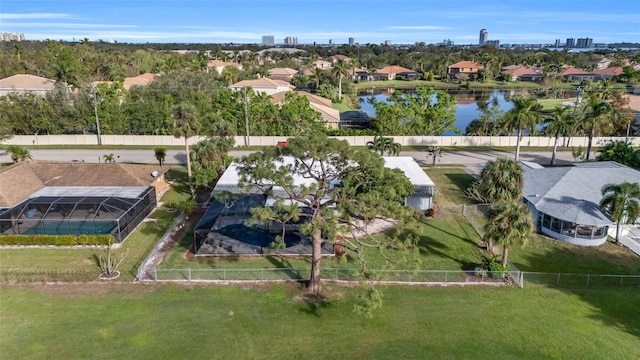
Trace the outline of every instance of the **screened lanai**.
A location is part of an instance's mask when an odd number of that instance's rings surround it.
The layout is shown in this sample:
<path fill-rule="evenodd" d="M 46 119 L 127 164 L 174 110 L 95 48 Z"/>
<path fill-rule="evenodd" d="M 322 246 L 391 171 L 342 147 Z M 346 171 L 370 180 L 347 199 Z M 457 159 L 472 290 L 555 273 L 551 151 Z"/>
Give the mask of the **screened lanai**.
<path fill-rule="evenodd" d="M 122 242 L 129 234 L 156 206 L 156 196 L 154 187 L 109 187 L 95 188 L 91 191 L 85 187 L 51 187 L 35 193 L 32 197 L 5 211 L 0 213 L 0 234 L 18 234 L 33 235 L 40 234 L 55 235 L 110 234 L 114 236 L 116 242 Z"/>
<path fill-rule="evenodd" d="M 299 227 L 305 218 L 298 221 L 288 221 L 284 223 L 274 220 L 257 223 L 250 221 L 252 209 L 269 205 L 269 200 L 265 194 L 239 194 L 234 196 L 220 197 L 212 202 L 210 206 L 198 223 L 194 231 L 194 246 L 196 255 L 255 255 L 259 254 L 300 255 L 307 255 L 312 253 L 310 237 L 299 232 Z M 279 235 L 281 238 L 284 230 L 284 247 L 275 248 L 274 243 Z M 326 254 L 333 254 L 332 244 L 326 243 L 321 250 Z"/>

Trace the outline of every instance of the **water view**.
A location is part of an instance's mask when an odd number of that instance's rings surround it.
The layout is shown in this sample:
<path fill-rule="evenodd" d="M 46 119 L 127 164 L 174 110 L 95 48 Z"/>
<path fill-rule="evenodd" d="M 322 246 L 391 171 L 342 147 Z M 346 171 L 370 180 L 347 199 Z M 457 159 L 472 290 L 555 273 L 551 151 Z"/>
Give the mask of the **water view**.
<path fill-rule="evenodd" d="M 506 100 L 507 96 L 511 95 L 512 91 L 502 90 L 468 91 L 453 90 L 448 92 L 449 94 L 457 97 L 456 114 L 455 126 L 464 134 L 466 128 L 471 121 L 480 117 L 482 113 L 480 106 L 496 104 L 505 112 L 509 110 L 513 107 L 512 103 Z M 371 93 L 361 93 L 358 99 L 362 111 L 366 112 L 371 117 L 375 117 L 375 109 L 370 102 L 372 98 L 378 101 L 386 101 L 391 95 L 394 89 L 388 89 L 391 91 L 375 91 Z M 447 131 L 442 135 L 457 135 L 451 131 Z M 415 93 L 412 89 L 405 92 L 411 95 Z"/>

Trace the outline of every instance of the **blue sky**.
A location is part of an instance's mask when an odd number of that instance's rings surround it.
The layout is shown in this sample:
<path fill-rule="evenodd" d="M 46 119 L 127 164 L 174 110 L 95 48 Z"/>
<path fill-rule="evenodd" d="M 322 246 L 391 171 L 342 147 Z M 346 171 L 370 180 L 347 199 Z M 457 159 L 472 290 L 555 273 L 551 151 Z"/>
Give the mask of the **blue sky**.
<path fill-rule="evenodd" d="M 350 36 L 360 43 L 381 43 L 388 40 L 394 43 L 435 42 L 450 39 L 457 44 L 477 44 L 480 29 L 487 28 L 490 40 L 498 39 L 503 43 L 553 43 L 557 39 L 590 37 L 598 44 L 623 41 L 640 42 L 640 0 L 504 0 L 482 1 L 378 0 L 251 0 L 4 0 L 0 0 L 0 32 L 22 32 L 28 40 L 58 39 L 69 40 L 86 38 L 130 42 L 261 43 L 261 35 L 274 35 L 276 43 L 282 43 L 285 36 L 297 36 L 300 43 L 327 43 L 331 38 L 335 44 L 347 43 Z"/>

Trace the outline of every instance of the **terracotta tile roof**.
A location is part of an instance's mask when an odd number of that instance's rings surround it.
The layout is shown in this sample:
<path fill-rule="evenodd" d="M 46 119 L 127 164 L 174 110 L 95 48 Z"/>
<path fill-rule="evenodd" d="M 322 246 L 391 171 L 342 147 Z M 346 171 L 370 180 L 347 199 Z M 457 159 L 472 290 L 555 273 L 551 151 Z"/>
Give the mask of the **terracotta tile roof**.
<path fill-rule="evenodd" d="M 273 88 L 285 86 L 291 86 L 288 82 L 281 80 L 274 80 L 267 78 L 259 78 L 261 79 L 245 80 L 241 81 L 237 83 L 230 85 L 230 88 L 240 88 L 244 87 L 261 88 Z"/>
<path fill-rule="evenodd" d="M 508 74 L 515 76 L 518 76 L 534 74 L 539 74 L 538 72 L 532 69 L 524 67 L 521 67 L 510 71 L 506 71 L 503 73 Z"/>
<path fill-rule="evenodd" d="M 482 65 L 474 62 L 472 61 L 462 61 L 458 62 L 449 66 L 449 68 L 482 68 Z"/>
<path fill-rule="evenodd" d="M 622 67 L 610 67 L 604 69 L 594 70 L 592 73 L 594 74 L 610 76 L 617 76 L 623 73 L 624 72 Z"/>
<path fill-rule="evenodd" d="M 309 101 L 310 107 L 315 110 L 321 114 L 324 121 L 331 122 L 338 122 L 340 118 L 340 114 L 338 110 L 332 108 L 332 101 L 323 97 L 318 96 L 304 91 L 294 91 L 299 95 L 306 97 Z M 281 105 L 284 100 L 286 96 L 286 92 L 281 92 L 275 94 L 271 96 L 271 104 Z"/>
<path fill-rule="evenodd" d="M 576 75 L 590 75 L 593 73 L 591 73 L 571 66 L 561 72 L 560 74 L 561 76 Z"/>
<path fill-rule="evenodd" d="M 330 59 L 335 60 L 340 60 L 349 61 L 352 59 L 349 57 L 341 54 L 337 54 L 330 57 Z"/>
<path fill-rule="evenodd" d="M 56 81 L 46 78 L 33 75 L 23 74 L 18 74 L 0 80 L 0 89 L 27 89 L 50 90 L 54 88 Z"/>
<path fill-rule="evenodd" d="M 151 186 L 156 179 L 150 174 L 155 170 L 161 175 L 168 171 L 158 166 L 116 163 L 78 163 L 36 160 L 31 160 L 12 165 L 0 170 L 0 206 L 12 206 L 27 198 L 36 191 L 46 186 Z"/>
<path fill-rule="evenodd" d="M 377 70 L 376 73 L 381 74 L 388 74 L 409 73 L 415 73 L 415 71 L 399 66 L 394 66 L 386 66 L 382 68 Z"/>
<path fill-rule="evenodd" d="M 298 71 L 290 68 L 275 68 L 268 70 L 270 76 L 278 76 L 276 75 L 283 76 L 291 76 L 297 74 Z"/>
<path fill-rule="evenodd" d="M 221 60 L 210 60 L 207 64 L 208 67 L 222 67 L 231 66 L 239 68 L 241 68 L 241 65 L 237 63 L 220 61 Z"/>

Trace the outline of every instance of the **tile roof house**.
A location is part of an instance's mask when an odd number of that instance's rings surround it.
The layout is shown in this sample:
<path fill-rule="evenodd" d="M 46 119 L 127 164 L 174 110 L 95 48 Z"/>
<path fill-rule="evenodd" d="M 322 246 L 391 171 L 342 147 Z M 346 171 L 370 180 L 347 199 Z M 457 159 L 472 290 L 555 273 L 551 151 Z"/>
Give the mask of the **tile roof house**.
<path fill-rule="evenodd" d="M 226 62 L 218 60 L 210 60 L 207 65 L 207 69 L 209 70 L 211 69 L 215 69 L 218 74 L 221 74 L 224 68 L 228 66 L 234 67 L 238 69 L 238 70 L 242 70 L 243 68 L 241 64 L 232 62 Z"/>
<path fill-rule="evenodd" d="M 394 65 L 392 66 L 386 66 L 377 70 L 373 75 L 374 80 L 390 80 L 399 79 L 410 80 L 414 80 L 418 77 L 418 73 L 410 69 L 399 66 Z"/>
<path fill-rule="evenodd" d="M 164 192 L 169 186 L 164 179 L 164 175 L 168 169 L 157 166 L 117 163 L 82 163 L 36 160 L 28 160 L 0 169 L 0 207 L 11 207 L 25 200 L 35 193 L 47 187 L 80 187 L 93 188 L 96 193 L 100 187 L 143 187 L 154 186 L 158 195 Z"/>
<path fill-rule="evenodd" d="M 233 91 L 239 91 L 243 89 L 249 87 L 253 89 L 253 91 L 266 93 L 268 95 L 273 95 L 280 92 L 286 92 L 291 91 L 295 88 L 287 82 L 282 80 L 274 80 L 267 78 L 259 78 L 261 79 L 248 80 L 244 80 L 234 84 L 230 85 L 228 88 Z"/>
<path fill-rule="evenodd" d="M 342 60 L 346 62 L 350 62 L 352 59 L 349 57 L 344 55 L 338 54 L 330 57 L 329 56 L 329 60 L 331 63 L 335 63 L 339 60 Z"/>
<path fill-rule="evenodd" d="M 536 70 L 528 67 L 522 66 L 516 66 L 516 67 L 505 69 L 503 69 L 503 73 L 507 75 L 511 75 L 511 81 L 515 81 L 519 80 L 521 81 L 538 82 L 544 80 L 544 74 L 543 74 Z"/>
<path fill-rule="evenodd" d="M 601 190 L 604 185 L 612 183 L 633 182 L 640 183 L 640 171 L 628 167 L 614 162 L 601 162 L 577 163 L 572 166 L 545 168 L 533 163 L 521 162 L 524 170 L 523 198 L 533 214 L 535 223 L 542 234 L 577 245 L 597 246 L 606 242 L 608 229 L 615 222 L 599 209 L 599 203 L 602 197 Z"/>
<path fill-rule="evenodd" d="M 0 96 L 4 96 L 13 92 L 32 92 L 36 94 L 44 94 L 52 90 L 56 85 L 56 81 L 51 79 L 46 78 L 33 75 L 23 74 L 18 74 L 0 80 Z"/>
<path fill-rule="evenodd" d="M 607 68 L 594 70 L 592 73 L 595 75 L 595 80 L 610 79 L 611 79 L 624 73 L 624 71 L 622 67 L 609 67 Z"/>
<path fill-rule="evenodd" d="M 582 70 L 571 66 L 562 71 L 559 75 L 570 81 L 574 81 L 593 80 L 596 76 L 592 73 Z"/>
<path fill-rule="evenodd" d="M 268 70 L 269 75 L 268 77 L 273 80 L 281 80 L 289 82 L 298 72 L 297 70 L 289 68 L 274 68 Z"/>
<path fill-rule="evenodd" d="M 451 65 L 447 69 L 447 76 L 449 80 L 458 80 L 458 75 L 463 74 L 468 76 L 469 80 L 473 81 L 477 78 L 477 74 L 482 65 L 471 61 L 461 61 Z"/>
<path fill-rule="evenodd" d="M 306 97 L 308 99 L 310 107 L 321 114 L 322 118 L 326 123 L 327 127 L 334 129 L 336 129 L 340 120 L 340 112 L 332 107 L 332 100 L 312 94 L 305 91 L 294 91 L 299 95 Z M 276 94 L 272 95 L 271 103 L 278 105 L 282 105 L 286 95 L 286 92 L 281 92 Z"/>
<path fill-rule="evenodd" d="M 311 65 L 317 68 L 322 69 L 324 70 L 329 69 L 332 67 L 332 63 L 324 60 L 317 60 L 313 62 L 312 61 Z"/>
<path fill-rule="evenodd" d="M 586 67 L 588 66 L 592 66 L 597 70 L 608 68 L 611 63 L 611 60 L 605 57 L 599 57 L 597 58 L 591 59 L 582 63 L 582 66 Z"/>

